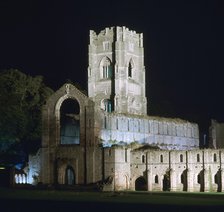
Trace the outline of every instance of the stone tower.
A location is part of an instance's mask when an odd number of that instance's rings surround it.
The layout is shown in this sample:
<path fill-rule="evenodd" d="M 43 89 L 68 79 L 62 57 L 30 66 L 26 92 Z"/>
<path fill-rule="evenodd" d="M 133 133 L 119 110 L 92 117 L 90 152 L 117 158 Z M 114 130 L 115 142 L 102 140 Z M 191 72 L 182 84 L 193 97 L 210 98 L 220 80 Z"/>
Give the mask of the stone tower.
<path fill-rule="evenodd" d="M 90 30 L 89 56 L 88 79 L 88 94 L 98 107 L 108 112 L 112 112 L 129 114 L 146 115 L 147 111 L 147 102 L 145 90 L 145 73 L 144 58 L 143 39 L 143 35 L 130 30 L 125 27 L 111 27 L 102 31 L 97 35 L 95 31 Z"/>

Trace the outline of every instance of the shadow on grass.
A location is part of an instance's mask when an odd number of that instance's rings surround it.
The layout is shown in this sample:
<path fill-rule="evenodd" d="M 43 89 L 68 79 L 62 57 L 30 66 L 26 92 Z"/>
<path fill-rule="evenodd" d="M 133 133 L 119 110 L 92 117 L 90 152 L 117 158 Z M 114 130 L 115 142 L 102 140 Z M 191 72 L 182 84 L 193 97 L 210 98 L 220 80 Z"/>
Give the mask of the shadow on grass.
<path fill-rule="evenodd" d="M 48 212 L 52 211 L 65 212 L 66 210 L 75 211 L 96 211 L 101 212 L 99 211 L 110 212 L 118 212 L 123 211 L 121 212 L 132 211 L 139 212 L 139 210 L 144 211 L 153 211 L 157 212 L 162 211 L 164 212 L 169 211 L 175 212 L 173 211 L 190 212 L 198 211 L 197 212 L 203 211 L 203 212 L 215 210 L 223 210 L 223 206 L 197 206 L 165 205 L 161 205 L 133 203 L 128 203 L 106 202 L 78 202 L 64 201 L 42 200 L 35 200 L 1 199 L 0 201 L 1 205 L 0 210 L 3 212 L 9 211 L 12 212 L 32 212 L 36 211 L 41 212 L 48 211 Z"/>
<path fill-rule="evenodd" d="M 68 210 L 75 211 L 89 211 L 87 212 L 96 211 L 102 211 L 106 212 L 111 211 L 116 212 L 120 211 L 125 212 L 136 211 L 134 212 L 153 211 L 161 211 L 165 212 L 170 211 L 182 211 L 180 212 L 189 211 L 201 211 L 206 212 L 204 211 L 218 210 L 223 211 L 224 207 L 224 193 L 207 193 L 165 192 L 84 192 L 57 190 L 52 189 L 48 190 L 28 189 L 0 188 L 0 212 L 10 211 L 15 212 L 19 211 L 24 212 L 31 212 L 36 211 L 40 212 L 47 211 L 64 211 Z"/>

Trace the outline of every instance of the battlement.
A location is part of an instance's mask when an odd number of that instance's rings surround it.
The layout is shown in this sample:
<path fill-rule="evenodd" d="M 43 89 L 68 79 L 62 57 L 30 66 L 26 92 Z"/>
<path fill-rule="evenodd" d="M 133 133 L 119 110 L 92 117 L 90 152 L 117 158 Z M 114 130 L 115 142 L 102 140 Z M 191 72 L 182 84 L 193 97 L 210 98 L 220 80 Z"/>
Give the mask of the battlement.
<path fill-rule="evenodd" d="M 114 41 L 123 41 L 121 42 L 127 41 L 131 41 L 137 43 L 139 47 L 143 47 L 143 34 L 141 33 L 137 33 L 137 32 L 133 30 L 128 30 L 130 29 L 124 26 L 121 27 L 119 26 L 115 27 L 108 27 L 103 30 L 98 34 L 93 30 L 90 30 L 90 45 L 94 45 L 94 43 L 101 40 L 105 41 L 106 38 L 112 38 L 112 41 L 114 38 Z"/>

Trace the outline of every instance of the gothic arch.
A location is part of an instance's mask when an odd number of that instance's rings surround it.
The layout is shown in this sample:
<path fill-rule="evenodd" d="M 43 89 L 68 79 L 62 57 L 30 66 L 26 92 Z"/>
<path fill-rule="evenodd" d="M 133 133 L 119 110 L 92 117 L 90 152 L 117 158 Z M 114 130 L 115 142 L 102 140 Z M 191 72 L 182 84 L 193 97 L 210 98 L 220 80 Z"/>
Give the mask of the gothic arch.
<path fill-rule="evenodd" d="M 219 170 L 215 173 L 214 178 L 214 183 L 217 184 L 217 192 L 221 192 L 222 190 L 222 185 L 221 181 L 222 181 L 221 175 L 221 171 Z"/>
<path fill-rule="evenodd" d="M 112 63 L 109 57 L 106 56 L 102 58 L 99 65 L 100 67 L 100 78 L 103 79 L 107 79 L 112 77 Z"/>
<path fill-rule="evenodd" d="M 134 63 L 132 58 L 131 58 L 128 63 L 127 65 L 128 73 L 128 77 L 132 78 L 133 77 Z"/>
<path fill-rule="evenodd" d="M 203 192 L 204 190 L 204 179 L 205 181 L 204 176 L 204 170 L 201 170 L 197 175 L 197 182 L 200 186 L 200 191 Z"/>
<path fill-rule="evenodd" d="M 75 172 L 72 166 L 68 165 L 67 166 L 65 170 L 65 184 L 68 185 L 74 185 L 75 183 L 75 179 L 76 181 L 75 176 Z"/>
<path fill-rule="evenodd" d="M 163 184 L 163 191 L 170 191 L 170 174 L 171 173 L 167 172 L 163 175 L 163 182 L 162 180 Z"/>
<path fill-rule="evenodd" d="M 157 174 L 154 176 L 154 182 L 155 184 L 159 184 L 159 178 Z"/>
<path fill-rule="evenodd" d="M 102 99 L 101 102 L 101 109 L 102 109 L 107 112 L 112 112 L 112 101 L 109 99 Z"/>
<path fill-rule="evenodd" d="M 75 164 L 72 164 L 76 161 L 70 161 L 66 159 L 58 159 L 57 166 L 57 182 L 60 184 L 73 185 L 77 183 L 77 176 L 76 171 L 73 165 Z"/>
<path fill-rule="evenodd" d="M 80 113 L 82 109 L 81 105 L 83 105 L 83 102 L 80 101 L 80 99 L 73 95 L 63 95 L 63 96 L 59 98 L 55 106 L 55 110 L 53 111 L 55 111 L 55 115 L 58 120 L 60 117 L 60 109 L 64 101 L 68 99 L 72 99 L 77 101 L 80 106 Z"/>
<path fill-rule="evenodd" d="M 135 190 L 138 191 L 147 191 L 147 183 L 146 179 L 142 176 L 138 177 L 135 181 Z"/>
<path fill-rule="evenodd" d="M 188 187 L 187 189 L 188 182 L 187 175 L 187 169 L 186 169 L 181 173 L 180 178 L 181 182 L 183 186 L 183 191 L 187 191 Z"/>
<path fill-rule="evenodd" d="M 83 109 L 87 102 L 87 97 L 80 91 L 74 86 L 70 84 L 66 84 L 54 94 L 46 106 L 49 114 L 55 117 L 55 118 L 51 120 L 56 122 L 54 123 L 55 127 L 55 134 L 54 132 L 55 137 L 54 141 L 55 141 L 57 145 L 61 143 L 61 108 L 64 102 L 68 101 L 72 101 L 77 102 L 74 104 L 78 105 L 79 111 L 73 114 L 73 118 L 74 120 L 78 120 L 79 118 L 80 126 L 81 126 L 83 122 L 84 121 L 82 117 L 85 112 L 84 109 Z"/>
<path fill-rule="evenodd" d="M 60 109 L 60 144 L 80 144 L 80 106 L 77 100 L 72 98 L 68 98 L 62 102 Z"/>

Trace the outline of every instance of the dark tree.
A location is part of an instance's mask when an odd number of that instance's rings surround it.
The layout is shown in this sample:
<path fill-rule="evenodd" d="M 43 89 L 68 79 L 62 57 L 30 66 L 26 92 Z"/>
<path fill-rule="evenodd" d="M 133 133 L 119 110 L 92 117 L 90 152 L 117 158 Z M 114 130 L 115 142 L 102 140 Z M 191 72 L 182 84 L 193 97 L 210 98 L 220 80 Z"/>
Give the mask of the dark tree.
<path fill-rule="evenodd" d="M 33 77 L 25 74 L 17 70 L 11 69 L 9 70 L 5 70 L 0 72 L 0 152 L 2 153 L 11 151 L 12 152 L 24 151 L 26 154 L 32 151 L 35 151 L 39 146 L 41 138 L 41 110 L 42 106 L 48 97 L 53 93 L 52 89 L 51 89 L 44 84 L 42 76 L 37 76 Z"/>

